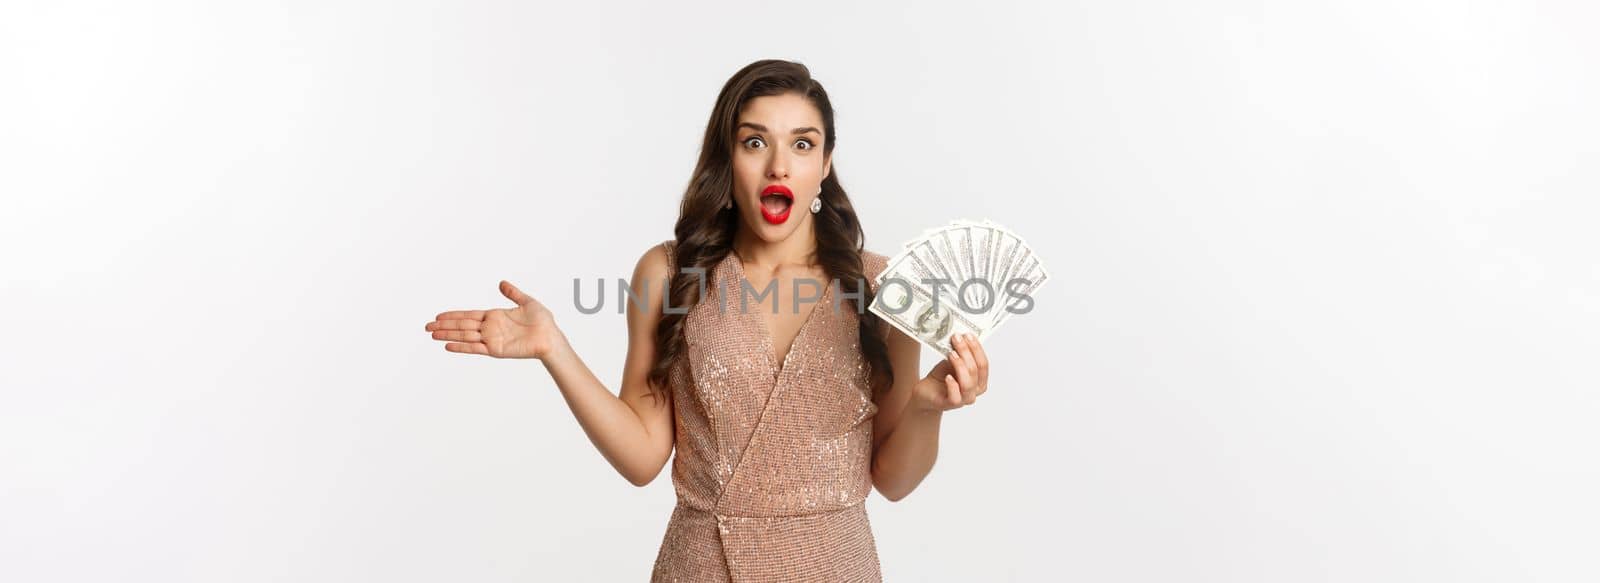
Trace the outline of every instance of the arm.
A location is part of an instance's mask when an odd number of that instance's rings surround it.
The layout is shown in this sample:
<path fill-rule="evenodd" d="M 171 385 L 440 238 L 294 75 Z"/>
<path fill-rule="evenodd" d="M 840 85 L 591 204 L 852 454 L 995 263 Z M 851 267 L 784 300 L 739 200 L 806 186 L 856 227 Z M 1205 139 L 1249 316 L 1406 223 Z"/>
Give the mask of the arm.
<path fill-rule="evenodd" d="M 914 385 L 924 381 L 915 375 L 919 368 L 921 344 L 885 323 L 888 334 L 886 340 L 895 379 L 891 388 L 878 399 L 879 408 L 874 420 L 874 444 L 871 468 L 874 487 L 888 499 L 896 502 L 909 494 L 929 473 L 937 458 L 939 433 L 942 411 L 908 408 Z"/>
<path fill-rule="evenodd" d="M 879 400 L 879 410 L 874 419 L 874 443 L 872 465 L 873 485 L 889 500 L 898 501 L 915 489 L 931 470 L 937 458 L 940 425 L 944 411 L 972 404 L 987 388 L 988 358 L 976 340 L 952 341 L 955 350 L 933 367 L 927 375 L 919 378 L 915 374 L 919 367 L 921 344 L 890 325 L 886 341 L 895 378 L 893 385 Z"/>
<path fill-rule="evenodd" d="M 499 358 L 540 358 L 590 440 L 619 473 L 635 485 L 644 486 L 657 475 L 672 452 L 674 435 L 671 399 L 649 399 L 647 372 L 655 358 L 653 336 L 662 312 L 661 296 L 644 293 L 653 280 L 663 286 L 670 268 L 665 248 L 657 244 L 640 258 L 631 283 L 638 297 L 653 298 L 642 311 L 629 301 L 627 319 L 629 343 L 620 397 L 612 394 L 583 363 L 555 322 L 549 309 L 505 280 L 500 281 L 500 292 L 517 304 L 517 308 L 481 310 L 454 310 L 441 313 L 425 326 L 435 340 L 447 341 L 444 347 L 448 352 L 483 355 Z"/>
<path fill-rule="evenodd" d="M 642 487 L 654 480 L 671 455 L 674 439 L 671 398 L 651 398 L 647 374 L 655 358 L 654 332 L 662 314 L 662 295 L 670 268 L 665 250 L 658 244 L 641 256 L 631 279 L 633 292 L 646 300 L 647 307 L 641 311 L 633 301 L 627 301 L 628 348 L 624 368 L 620 396 L 612 394 L 587 367 L 563 336 L 541 360 L 554 380 L 581 427 L 606 460 L 632 484 Z"/>

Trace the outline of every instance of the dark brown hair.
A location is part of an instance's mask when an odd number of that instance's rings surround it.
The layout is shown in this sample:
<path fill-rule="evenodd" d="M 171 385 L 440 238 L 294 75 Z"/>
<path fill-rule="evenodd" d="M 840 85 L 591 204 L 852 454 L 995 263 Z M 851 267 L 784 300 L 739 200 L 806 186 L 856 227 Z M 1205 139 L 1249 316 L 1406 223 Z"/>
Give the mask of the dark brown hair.
<path fill-rule="evenodd" d="M 715 281 L 712 269 L 730 253 L 739 221 L 738 210 L 723 208 L 733 197 L 732 153 L 739 113 L 747 102 L 757 97 L 791 94 L 802 95 L 819 110 L 823 124 L 825 156 L 830 156 L 837 142 L 833 107 L 821 83 L 811 77 L 808 68 L 799 63 L 780 60 L 759 60 L 740 69 L 723 86 L 707 124 L 698 161 L 682 199 L 674 233 L 676 240 L 668 294 L 674 310 L 698 303 L 701 283 Z M 892 383 L 893 375 L 882 333 L 885 324 L 873 313 L 862 308 L 872 303 L 873 294 L 865 279 L 863 263 L 864 236 L 855 211 L 839 179 L 837 162 L 822 183 L 822 210 L 813 215 L 817 260 L 831 279 L 838 281 L 840 293 L 861 293 L 861 303 L 850 297 L 851 305 L 859 315 L 861 352 L 870 370 L 869 380 L 874 398 Z M 655 332 L 656 360 L 648 376 L 653 391 L 666 396 L 667 378 L 686 352 L 683 330 L 687 313 L 663 313 Z M 704 268 L 705 280 L 684 268 Z"/>

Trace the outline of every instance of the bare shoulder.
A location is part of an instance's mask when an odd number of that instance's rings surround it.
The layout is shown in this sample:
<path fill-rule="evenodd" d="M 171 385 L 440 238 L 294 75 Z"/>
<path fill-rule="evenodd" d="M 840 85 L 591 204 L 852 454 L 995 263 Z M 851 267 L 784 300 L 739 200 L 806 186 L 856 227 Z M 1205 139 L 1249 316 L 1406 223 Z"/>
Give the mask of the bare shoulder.
<path fill-rule="evenodd" d="M 666 288 L 672 268 L 670 241 L 654 244 L 645 250 L 636 263 L 629 283 L 633 292 L 644 298 L 651 298 Z M 642 315 L 647 316 L 645 324 L 653 324 L 661 315 L 661 303 L 657 301 L 646 301 Z M 635 302 L 627 302 L 630 315 L 640 310 Z"/>
<path fill-rule="evenodd" d="M 635 277 L 653 280 L 665 278 L 671 272 L 673 240 L 667 240 L 651 246 L 640 257 L 635 268 Z"/>

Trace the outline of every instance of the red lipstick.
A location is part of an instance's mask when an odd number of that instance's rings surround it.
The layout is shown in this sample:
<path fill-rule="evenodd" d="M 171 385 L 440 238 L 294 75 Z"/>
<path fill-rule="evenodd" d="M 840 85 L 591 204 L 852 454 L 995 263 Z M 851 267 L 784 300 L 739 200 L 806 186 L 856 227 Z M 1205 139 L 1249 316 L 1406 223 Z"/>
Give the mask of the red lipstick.
<path fill-rule="evenodd" d="M 763 218 L 770 224 L 782 224 L 787 220 L 793 205 L 793 195 L 789 188 L 780 184 L 772 184 L 762 190 L 760 206 Z"/>

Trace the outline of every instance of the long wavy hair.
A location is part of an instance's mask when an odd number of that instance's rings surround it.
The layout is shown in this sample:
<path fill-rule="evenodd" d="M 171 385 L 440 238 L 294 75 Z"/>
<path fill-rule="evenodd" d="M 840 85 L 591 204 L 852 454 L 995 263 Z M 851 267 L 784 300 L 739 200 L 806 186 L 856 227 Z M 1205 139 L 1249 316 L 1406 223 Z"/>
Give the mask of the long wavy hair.
<path fill-rule="evenodd" d="M 693 307 L 699 299 L 701 283 L 714 281 L 714 267 L 730 253 L 740 218 L 737 209 L 724 208 L 733 198 L 732 154 L 739 112 L 747 102 L 757 97 L 790 94 L 802 95 L 819 110 L 823 122 L 825 156 L 830 156 L 837 142 L 833 108 L 826 91 L 803 64 L 781 60 L 759 60 L 740 69 L 723 85 L 707 124 L 699 158 L 682 199 L 674 231 L 676 241 L 668 294 L 672 307 Z M 862 294 L 859 305 L 854 297 L 848 300 L 859 315 L 859 346 L 868 367 L 872 395 L 874 399 L 892 384 L 893 374 L 882 332 L 886 323 L 863 307 L 871 304 L 874 294 L 866 283 L 862 258 L 864 235 L 858 218 L 839 178 L 839 166 L 835 160 L 822 184 L 822 209 L 813 216 L 818 262 L 843 293 Z M 657 358 L 648 375 L 653 393 L 665 396 L 669 374 L 685 355 L 685 313 L 664 313 L 654 334 Z M 706 278 L 683 272 L 685 268 L 702 268 Z"/>

